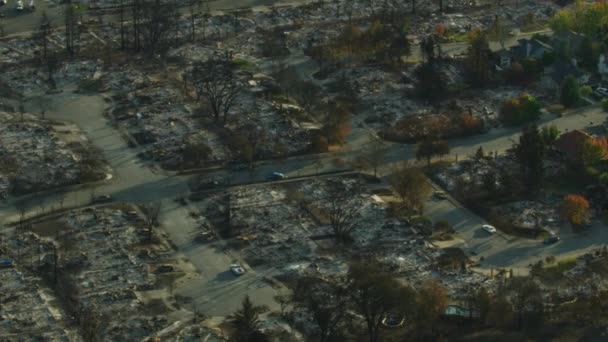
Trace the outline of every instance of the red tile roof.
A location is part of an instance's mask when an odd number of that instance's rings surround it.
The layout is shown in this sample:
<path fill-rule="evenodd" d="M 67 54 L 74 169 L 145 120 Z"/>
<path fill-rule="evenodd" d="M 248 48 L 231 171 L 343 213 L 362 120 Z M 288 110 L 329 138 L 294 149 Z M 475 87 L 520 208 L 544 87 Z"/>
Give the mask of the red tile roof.
<path fill-rule="evenodd" d="M 581 157 L 582 152 L 583 144 L 586 139 L 592 138 L 592 136 L 585 132 L 580 130 L 574 130 L 569 132 L 561 134 L 554 144 L 555 148 L 559 151 L 564 154 L 567 159 L 571 161 L 579 161 Z"/>

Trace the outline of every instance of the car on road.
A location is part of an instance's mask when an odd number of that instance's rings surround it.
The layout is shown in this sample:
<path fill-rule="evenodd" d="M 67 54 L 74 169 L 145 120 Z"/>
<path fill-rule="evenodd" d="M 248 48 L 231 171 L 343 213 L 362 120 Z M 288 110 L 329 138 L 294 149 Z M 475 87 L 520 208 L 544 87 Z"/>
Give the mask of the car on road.
<path fill-rule="evenodd" d="M 448 198 L 446 193 L 442 191 L 435 191 L 434 193 L 434 197 L 438 199 L 446 199 Z"/>
<path fill-rule="evenodd" d="M 604 97 L 608 97 L 608 89 L 603 87 L 598 87 L 597 89 L 596 87 L 595 93 L 600 96 Z"/>
<path fill-rule="evenodd" d="M 543 242 L 546 245 L 550 245 L 559 242 L 561 239 L 557 236 L 553 235 L 555 236 L 551 236 L 545 239 Z"/>
<path fill-rule="evenodd" d="M 171 265 L 159 265 L 155 270 L 156 273 L 167 273 L 172 272 L 175 270 L 173 266 Z"/>
<path fill-rule="evenodd" d="M 267 180 L 279 180 L 287 178 L 283 173 L 278 172 L 274 172 L 267 176 Z"/>
<path fill-rule="evenodd" d="M 485 224 L 481 226 L 482 229 L 491 234 L 493 234 L 497 232 L 496 228 L 491 225 Z"/>
<path fill-rule="evenodd" d="M 231 264 L 230 269 L 231 272 L 236 276 L 240 276 L 244 274 L 245 272 L 245 270 L 241 265 L 237 264 Z"/>
<path fill-rule="evenodd" d="M 244 164 L 235 164 L 230 167 L 232 169 L 230 170 L 237 171 L 244 170 L 249 168 L 248 165 Z"/>
<path fill-rule="evenodd" d="M 113 198 L 109 195 L 101 195 L 99 196 L 98 196 L 93 199 L 93 203 L 107 203 L 111 201 L 112 199 Z"/>

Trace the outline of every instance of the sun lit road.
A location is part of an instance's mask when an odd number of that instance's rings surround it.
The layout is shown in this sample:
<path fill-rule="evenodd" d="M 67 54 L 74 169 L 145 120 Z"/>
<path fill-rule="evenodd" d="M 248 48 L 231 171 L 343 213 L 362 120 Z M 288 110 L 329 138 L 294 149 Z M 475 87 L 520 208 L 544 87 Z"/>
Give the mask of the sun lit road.
<path fill-rule="evenodd" d="M 35 0 L 36 6 L 35 11 L 28 11 L 18 12 L 15 10 L 16 0 L 7 0 L 8 4 L 0 8 L 0 14 L 5 15 L 0 20 L 4 27 L 4 31 L 5 35 L 27 34 L 36 30 L 40 22 L 40 18 L 43 12 L 46 12 L 53 26 L 62 29 L 63 25 L 63 6 L 47 0 Z M 209 4 L 211 11 L 227 11 L 235 9 L 265 6 L 281 3 L 288 3 L 303 2 L 305 1 L 282 0 L 214 0 Z M 118 17 L 107 14 L 104 17 L 105 22 L 112 21 L 118 21 Z M 95 15 L 96 11 L 92 10 L 88 14 Z M 185 7 L 182 13 L 186 13 L 188 11 Z M 23 4 L 30 4 L 28 0 Z"/>
<path fill-rule="evenodd" d="M 253 294 L 260 299 L 258 303 L 272 306 L 276 304 L 271 300 L 276 291 L 266 283 L 265 277 L 273 270 L 252 269 L 244 276 L 237 279 L 228 272 L 229 264 L 237 257 L 226 254 L 222 248 L 211 248 L 193 244 L 192 240 L 198 226 L 189 216 L 190 209 L 176 205 L 173 199 L 188 195 L 192 176 L 169 175 L 155 171 L 137 157 L 137 150 L 128 147 L 119 133 L 107 121 L 102 114 L 107 104 L 101 96 L 74 94 L 66 90 L 63 94 L 53 95 L 51 108 L 47 113 L 49 118 L 68 121 L 78 125 L 89 140 L 97 147 L 113 169 L 111 179 L 77 189 L 37 194 L 13 200 L 0 206 L 0 221 L 4 226 L 19 219 L 19 212 L 15 207 L 15 202 L 21 202 L 26 209 L 27 217 L 59 208 L 59 197 L 65 198 L 65 207 L 76 207 L 88 205 L 93 194 L 111 194 L 115 201 L 140 202 L 160 200 L 165 203 L 161 220 L 163 228 L 176 245 L 178 252 L 193 262 L 201 276 L 184 279 L 182 284 L 177 289 L 178 293 L 193 297 L 198 307 L 208 313 L 223 315 L 234 310 L 245 293 Z M 446 201 L 430 202 L 427 213 L 433 220 L 448 219 L 458 232 L 456 238 L 464 240 L 462 246 L 466 251 L 474 251 L 486 259 L 483 264 L 487 267 L 525 265 L 547 255 L 574 253 L 581 248 L 589 248 L 608 239 L 608 230 L 596 227 L 600 235 L 590 234 L 570 240 L 567 232 L 560 232 L 564 240 L 554 246 L 544 247 L 540 242 L 504 237 L 499 234 L 489 236 L 478 228 L 483 221 L 465 209 Z M 216 170 L 208 176 L 225 177 L 232 182 L 261 182 L 273 171 L 283 172 L 290 178 L 343 169 L 345 165 L 335 165 L 336 157 L 349 162 L 357 158 L 358 151 L 365 147 L 364 139 L 357 138 L 355 143 L 340 153 L 294 157 L 282 162 L 273 161 L 262 163 L 253 172 L 245 171 Z M 519 136 L 519 129 L 498 129 L 484 135 L 451 141 L 452 151 L 462 157 L 472 155 L 480 145 L 486 150 L 502 152 L 510 147 Z M 562 130 L 580 128 L 603 122 L 605 114 L 596 106 L 586 108 L 560 118 L 545 117 L 544 122 L 555 124 Z M 393 163 L 414 158 L 414 147 L 409 145 L 389 144 L 385 163 L 380 168 L 381 175 L 389 173 Z"/>

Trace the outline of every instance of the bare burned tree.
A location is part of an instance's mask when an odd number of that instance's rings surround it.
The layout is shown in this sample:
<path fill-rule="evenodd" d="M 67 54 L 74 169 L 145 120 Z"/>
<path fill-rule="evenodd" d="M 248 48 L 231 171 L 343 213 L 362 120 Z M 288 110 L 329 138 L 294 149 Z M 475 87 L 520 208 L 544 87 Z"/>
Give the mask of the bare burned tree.
<path fill-rule="evenodd" d="M 78 18 L 81 11 L 80 7 L 77 5 L 67 4 L 64 13 L 65 35 L 65 47 L 67 52 L 70 56 L 74 56 L 77 52 L 80 35 L 80 24 Z"/>
<path fill-rule="evenodd" d="M 261 126 L 252 123 L 246 126 L 244 130 L 247 143 L 251 150 L 251 160 L 248 160 L 250 167 L 253 167 L 259 152 L 260 145 L 265 144 L 267 137 L 267 133 L 265 129 Z"/>
<path fill-rule="evenodd" d="M 131 48 L 136 51 L 141 51 L 150 56 L 161 54 L 167 50 L 171 41 L 175 39 L 177 33 L 176 26 L 176 15 L 175 4 L 171 2 L 158 0 L 147 1 L 145 0 L 135 0 L 130 4 L 131 10 Z M 121 34 L 126 37 L 127 35 L 126 29 L 121 19 Z"/>
<path fill-rule="evenodd" d="M 330 197 L 327 201 L 327 215 L 337 241 L 342 242 L 350 240 L 352 231 L 356 229 L 359 225 L 359 214 L 362 208 L 362 203 L 359 197 L 357 197 L 358 191 L 356 186 L 346 186 L 341 183 L 335 183 L 327 185 L 330 190 Z"/>
<path fill-rule="evenodd" d="M 198 8 L 199 10 L 201 6 L 196 6 L 200 4 L 200 0 L 189 0 L 188 3 L 188 9 L 190 20 L 190 39 L 193 43 L 194 42 L 196 38 L 196 19 L 199 14 Z"/>
<path fill-rule="evenodd" d="M 146 218 L 146 224 L 150 227 L 157 225 L 162 207 L 162 203 L 160 201 L 156 201 L 139 206 Z"/>
<path fill-rule="evenodd" d="M 242 91 L 243 87 L 237 76 L 234 72 L 234 67 L 231 61 L 226 58 L 212 58 L 206 61 L 196 64 L 193 69 L 191 75 L 191 79 L 196 91 L 198 100 L 204 98 L 208 101 L 214 117 L 216 121 L 220 121 L 220 116 L 223 116 L 223 122 L 226 123 L 229 110 L 232 106 L 235 100 Z"/>
<path fill-rule="evenodd" d="M 51 23 L 45 11 L 43 11 L 41 16 L 38 30 L 36 34 L 36 39 L 40 45 L 41 49 L 41 65 L 45 62 L 48 55 L 48 38 L 52 32 L 52 28 Z"/>
<path fill-rule="evenodd" d="M 147 55 L 163 54 L 168 47 L 171 39 L 175 38 L 176 31 L 174 7 L 173 3 L 163 3 L 159 0 L 155 0 L 151 3 L 147 3 L 143 9 L 143 13 L 142 28 L 137 32 L 141 32 L 143 40 L 143 50 Z"/>
<path fill-rule="evenodd" d="M 310 313 L 319 330 L 319 341 L 323 342 L 331 340 L 339 340 L 338 332 L 340 324 L 345 320 L 347 310 L 345 310 L 349 300 L 346 288 L 338 283 L 334 283 L 315 277 L 304 277 L 299 280 L 293 295 L 294 304 L 304 309 Z"/>

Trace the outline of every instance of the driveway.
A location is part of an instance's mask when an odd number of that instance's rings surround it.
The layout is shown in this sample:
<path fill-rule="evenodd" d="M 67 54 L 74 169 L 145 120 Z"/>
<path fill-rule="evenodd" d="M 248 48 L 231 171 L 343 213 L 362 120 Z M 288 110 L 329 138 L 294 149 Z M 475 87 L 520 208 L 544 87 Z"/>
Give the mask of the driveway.
<path fill-rule="evenodd" d="M 598 221 L 594 222 L 592 227 L 582 232 L 574 232 L 569 225 L 564 224 L 555 229 L 556 234 L 561 237 L 561 241 L 552 245 L 545 245 L 541 239 L 530 239 L 506 235 L 501 232 L 491 234 L 481 229 L 481 225 L 486 223 L 482 218 L 476 215 L 453 200 L 440 200 L 432 198 L 426 202 L 425 213 L 433 222 L 445 220 L 452 224 L 455 232 L 452 246 L 461 248 L 476 261 L 483 256 L 484 260 L 481 263 L 481 268 L 485 269 L 498 268 L 506 268 L 523 269 L 530 265 L 544 259 L 549 256 L 554 256 L 558 259 L 564 259 L 577 256 L 608 244 L 608 226 Z"/>
<path fill-rule="evenodd" d="M 190 205 L 183 206 L 173 201 L 164 201 L 160 219 L 161 226 L 177 249 L 179 256 L 183 256 L 195 265 L 199 274 L 181 279 L 174 293 L 192 298 L 197 310 L 209 316 L 228 316 L 239 308 L 245 295 L 249 295 L 255 304 L 268 306 L 272 309 L 276 309 L 277 305 L 274 301 L 275 289 L 264 278 L 267 274 L 263 271 L 257 271 L 245 264 L 236 256 L 231 256 L 225 250 L 225 244 L 222 240 L 210 243 L 198 243 L 193 240 L 199 231 L 199 224 L 189 213 L 199 211 Z M 247 271 L 243 276 L 236 276 L 230 272 L 230 266 L 232 262 L 237 262 L 244 266 Z"/>

